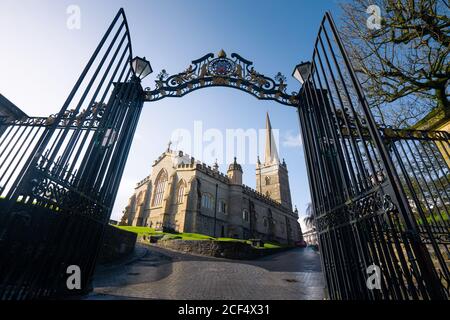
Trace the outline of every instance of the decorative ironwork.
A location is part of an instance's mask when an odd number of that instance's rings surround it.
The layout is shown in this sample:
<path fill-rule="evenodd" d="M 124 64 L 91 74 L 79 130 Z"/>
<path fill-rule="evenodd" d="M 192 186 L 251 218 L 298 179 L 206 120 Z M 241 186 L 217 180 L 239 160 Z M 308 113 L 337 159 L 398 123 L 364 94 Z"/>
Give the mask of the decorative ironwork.
<path fill-rule="evenodd" d="M 143 90 L 131 67 L 132 52 L 129 32 L 125 15 L 122 8 L 117 14 L 59 112 L 48 117 L 35 117 L 13 121 L 0 120 L 0 270 L 0 299 L 22 299 L 45 298 L 87 293 L 101 245 L 104 231 L 109 219 L 124 167 L 143 104 Z M 71 264 L 79 265 L 82 275 L 81 290 L 69 291 L 64 280 L 67 268 Z"/>
<path fill-rule="evenodd" d="M 57 120 L 58 122 L 57 128 L 66 128 L 68 127 L 72 129 L 90 129 L 98 127 L 107 106 L 103 103 L 101 106 L 96 102 L 86 110 L 86 109 L 76 113 L 74 110 L 69 110 L 63 113 L 63 114 L 60 118 L 58 114 L 52 114 L 47 117 L 31 117 L 14 120 L 0 119 L 0 125 L 9 126 L 32 127 L 51 127 Z"/>
<path fill-rule="evenodd" d="M 289 94 L 286 93 L 286 77 L 279 73 L 273 79 L 257 72 L 254 68 L 252 62 L 243 58 L 239 55 L 235 53 L 231 53 L 231 58 L 228 58 L 225 52 L 221 50 L 216 57 L 212 52 L 199 59 L 193 61 L 185 71 L 168 77 L 166 70 L 162 70 L 157 77 L 155 89 L 146 88 L 145 101 L 156 101 L 166 97 L 181 97 L 191 92 L 201 88 L 216 86 L 221 86 L 235 88 L 251 94 L 257 98 L 263 100 L 273 100 L 285 105 L 292 106 L 298 104 L 296 91 Z"/>
<path fill-rule="evenodd" d="M 450 275 L 447 257 L 449 252 L 450 216 L 450 135 L 446 132 L 437 132 L 383 128 L 376 124 L 368 104 L 331 16 L 327 13 L 322 22 L 315 46 L 311 64 L 311 70 L 301 89 L 298 108 L 307 167 L 323 269 L 331 299 L 447 299 L 450 295 Z M 381 268 L 381 290 L 368 290 L 367 285 L 367 267 L 374 264 Z"/>

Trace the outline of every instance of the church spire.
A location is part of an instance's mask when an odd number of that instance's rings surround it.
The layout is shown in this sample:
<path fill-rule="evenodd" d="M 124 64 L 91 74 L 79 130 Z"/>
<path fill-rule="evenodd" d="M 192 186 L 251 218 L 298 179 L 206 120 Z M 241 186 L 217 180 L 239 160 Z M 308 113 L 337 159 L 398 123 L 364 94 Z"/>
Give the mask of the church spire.
<path fill-rule="evenodd" d="M 268 112 L 266 114 L 266 135 L 265 156 L 265 164 L 279 163 L 279 159 L 277 150 L 274 137 Z"/>
<path fill-rule="evenodd" d="M 284 160 L 280 162 L 273 132 L 268 112 L 266 118 L 266 135 L 265 158 L 263 164 L 257 163 L 256 168 L 256 190 L 263 194 L 269 194 L 270 198 L 279 203 L 285 208 L 292 211 L 292 205 L 287 167 Z"/>

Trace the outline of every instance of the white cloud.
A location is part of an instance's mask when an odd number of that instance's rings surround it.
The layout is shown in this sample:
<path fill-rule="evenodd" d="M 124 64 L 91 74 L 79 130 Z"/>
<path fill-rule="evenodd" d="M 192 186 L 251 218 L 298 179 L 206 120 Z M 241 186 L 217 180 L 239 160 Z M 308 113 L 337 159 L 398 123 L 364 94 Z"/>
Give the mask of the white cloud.
<path fill-rule="evenodd" d="M 283 138 L 282 145 L 289 148 L 292 147 L 300 147 L 302 144 L 302 139 L 300 134 L 296 135 L 293 134 L 292 131 L 288 131 L 284 136 Z"/>

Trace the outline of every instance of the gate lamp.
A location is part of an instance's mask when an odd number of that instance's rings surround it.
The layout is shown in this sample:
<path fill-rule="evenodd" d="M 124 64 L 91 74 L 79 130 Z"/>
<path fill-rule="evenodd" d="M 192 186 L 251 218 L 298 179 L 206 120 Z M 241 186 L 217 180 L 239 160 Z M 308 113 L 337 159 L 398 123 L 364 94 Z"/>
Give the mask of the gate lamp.
<path fill-rule="evenodd" d="M 302 84 L 307 81 L 311 73 L 311 66 L 312 68 L 311 62 L 300 62 L 300 64 L 296 65 L 296 66 L 292 74 L 292 76 Z"/>
<path fill-rule="evenodd" d="M 149 61 L 145 59 L 145 57 L 142 58 L 138 57 L 134 57 L 131 62 L 131 66 L 133 70 L 135 76 L 141 80 L 153 72 L 152 68 Z"/>

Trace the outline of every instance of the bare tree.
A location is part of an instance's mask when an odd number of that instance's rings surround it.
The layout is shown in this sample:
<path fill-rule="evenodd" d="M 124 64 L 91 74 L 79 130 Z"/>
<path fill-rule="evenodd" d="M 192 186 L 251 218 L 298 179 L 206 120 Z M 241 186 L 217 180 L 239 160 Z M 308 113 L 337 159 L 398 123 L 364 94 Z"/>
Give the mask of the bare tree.
<path fill-rule="evenodd" d="M 450 24 L 448 0 L 354 0 L 340 4 L 343 10 L 341 34 L 352 63 L 365 90 L 370 104 L 378 121 L 384 124 L 405 127 L 412 124 L 436 107 L 445 112 L 446 117 L 450 117 L 450 107 L 448 90 L 450 75 Z M 367 20 L 376 17 L 375 24 L 369 25 Z"/>

